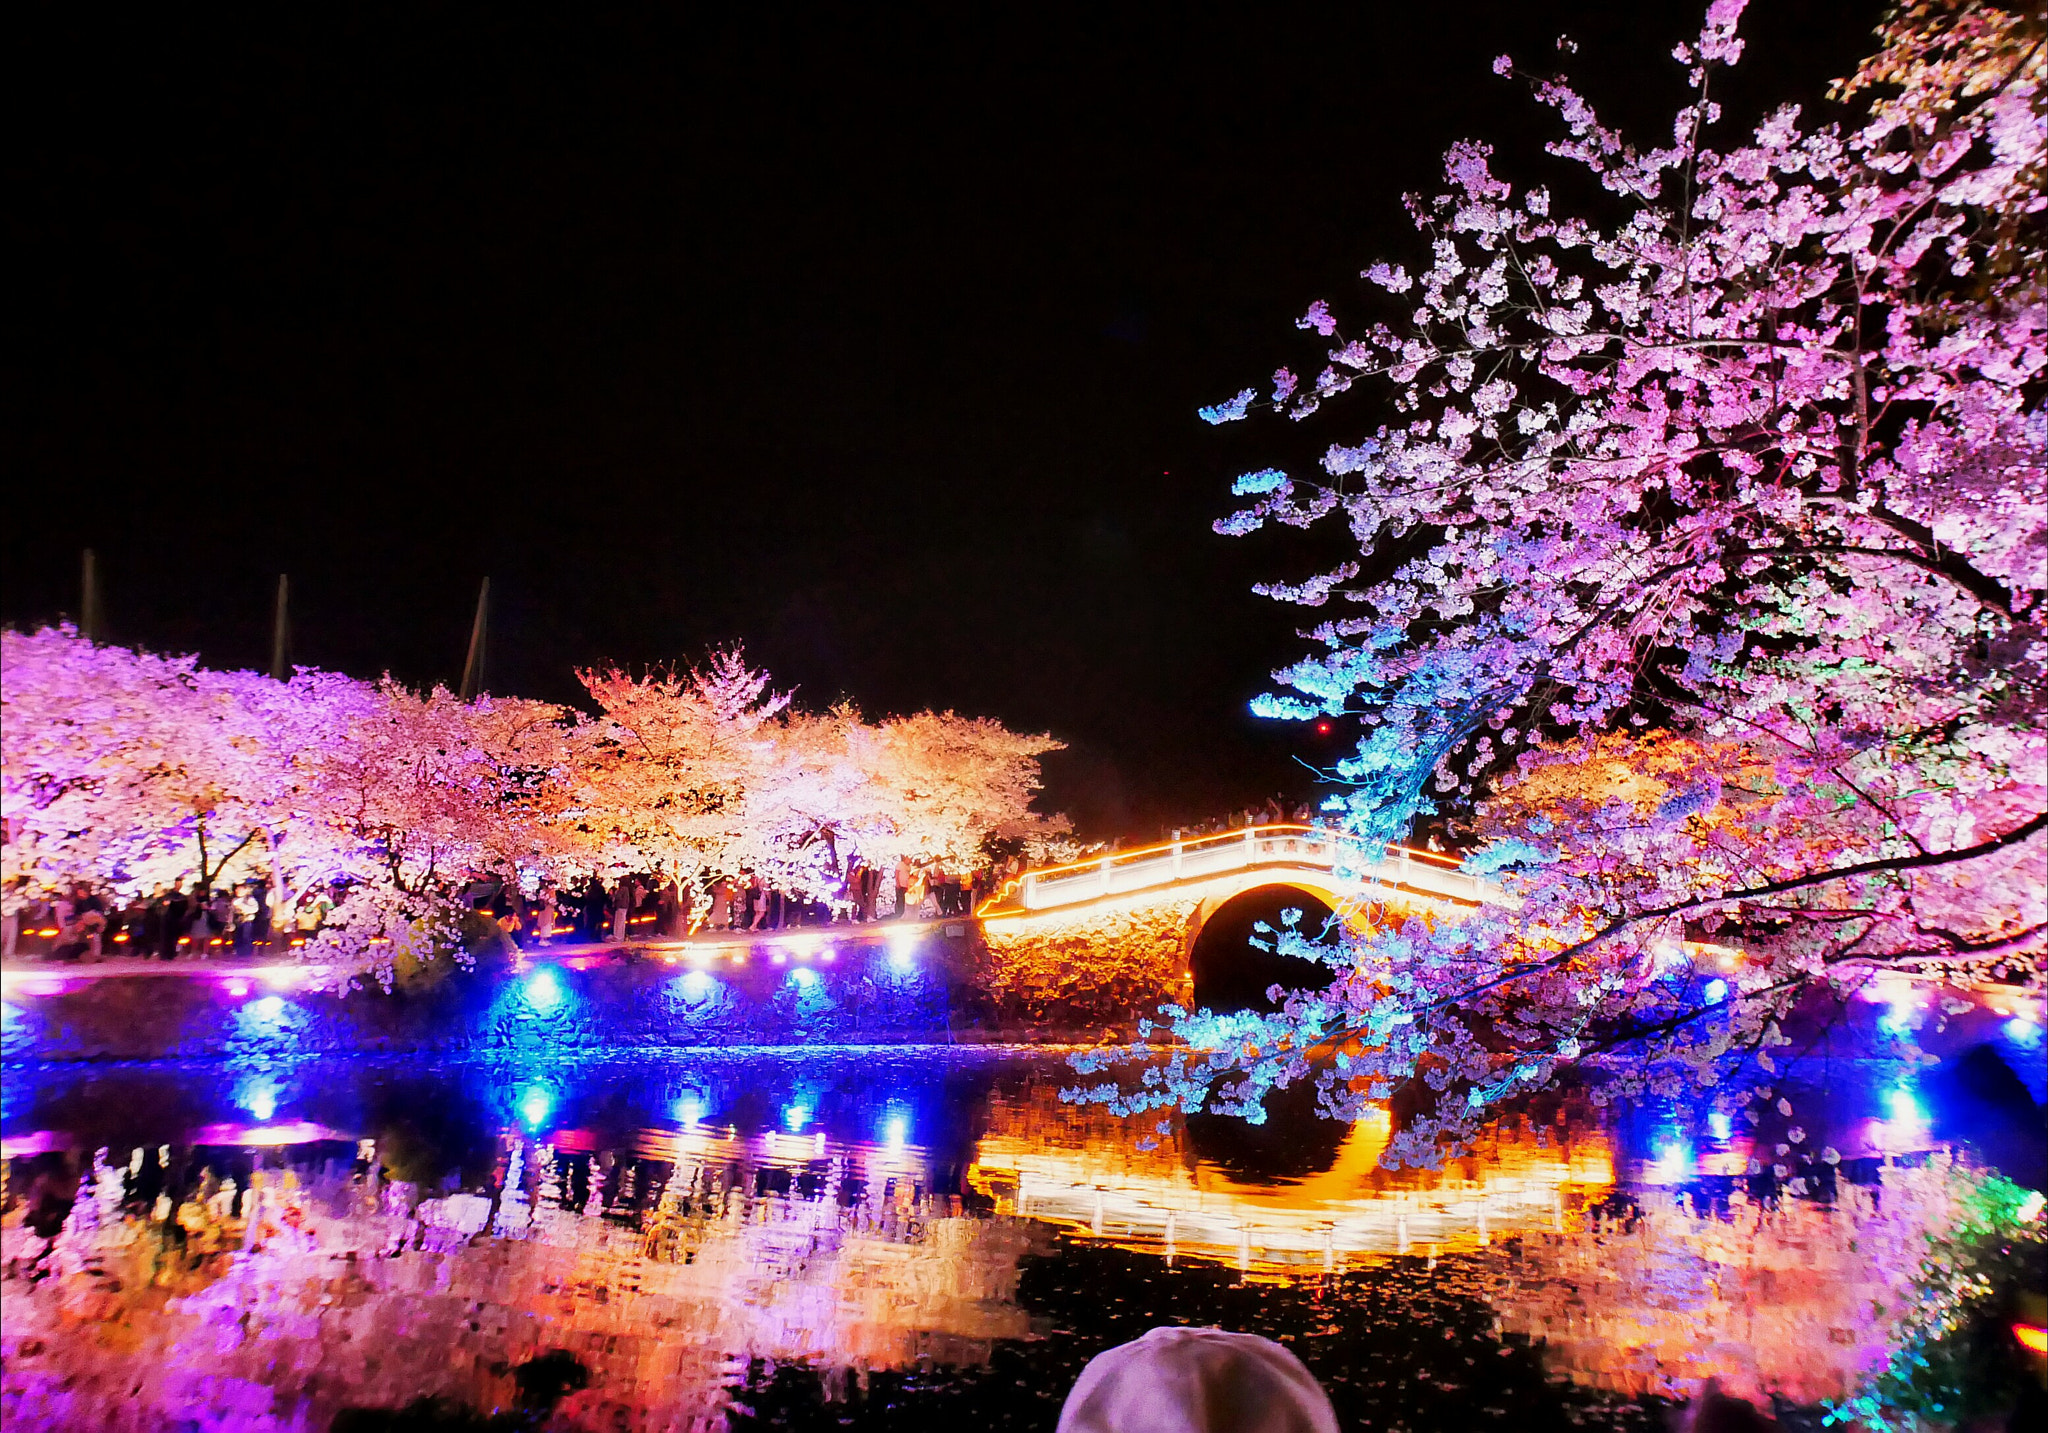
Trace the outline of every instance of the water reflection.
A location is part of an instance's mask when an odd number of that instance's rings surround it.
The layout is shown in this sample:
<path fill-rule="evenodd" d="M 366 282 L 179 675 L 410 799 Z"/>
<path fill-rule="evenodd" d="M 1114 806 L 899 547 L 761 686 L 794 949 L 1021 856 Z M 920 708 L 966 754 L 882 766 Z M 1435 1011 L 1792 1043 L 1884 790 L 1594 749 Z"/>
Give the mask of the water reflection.
<path fill-rule="evenodd" d="M 1583 1384 L 1628 1394 L 1688 1395 L 1712 1376 L 1729 1392 L 1765 1404 L 1774 1396 L 1799 1405 L 1847 1396 L 1862 1372 L 1884 1364 L 1905 1278 L 1920 1265 L 1930 1233 L 1946 1228 L 1963 1185 L 1945 1155 L 1881 1169 L 1864 1168 L 1861 1183 L 1842 1183 L 1831 1200 L 1753 1199 L 1741 1187 L 1692 1191 L 1649 1190 L 1612 1202 L 1567 1231 L 1534 1231 L 1501 1258 L 1492 1299 L 1505 1329 L 1543 1341 L 1553 1366 Z"/>
<path fill-rule="evenodd" d="M 1203 1146 L 1217 1128 L 1182 1121 L 1150 1132 L 1153 1149 L 1139 1149 L 1130 1124 L 1100 1112 L 1059 1104 L 1051 1091 L 1033 1087 L 1020 1098 L 996 1097 L 972 1175 L 1002 1209 L 1164 1255 L 1226 1261 L 1243 1271 L 1274 1275 L 1337 1271 L 1364 1261 L 1413 1253 L 1432 1256 L 1487 1247 L 1496 1239 L 1531 1229 L 1561 1230 L 1568 1212 L 1600 1198 L 1614 1183 L 1613 1153 L 1607 1135 L 1580 1110 L 1562 1111 L 1552 1124 L 1503 1123 L 1464 1156 L 1435 1171 L 1387 1171 L 1378 1166 L 1392 1128 L 1383 1110 L 1349 1127 L 1316 1120 L 1303 1144 L 1330 1143 L 1328 1155 L 1306 1172 L 1292 1159 L 1264 1177 L 1235 1144 L 1221 1154 Z"/>
<path fill-rule="evenodd" d="M 559 1349 L 588 1377 L 556 1413 L 566 1427 L 715 1428 L 759 1414 L 825 1423 L 943 1405 L 999 1426 L 1048 1426 L 1074 1370 L 1097 1348 L 1157 1322 L 1221 1320 L 1288 1337 L 1361 1426 L 1400 1420 L 1426 1403 L 1453 1419 L 1525 1402 L 1558 1418 L 1568 1401 L 1545 1373 L 1613 1398 L 1572 1409 L 1574 1420 L 1627 1424 L 1643 1395 L 1686 1396 L 1705 1378 L 1802 1402 L 1833 1395 L 1882 1355 L 1898 1288 L 1955 1195 L 1935 1094 L 1890 1063 L 1831 1069 L 1825 1090 L 1789 1084 L 1749 1109 L 1599 1109 L 1576 1099 L 1534 1105 L 1438 1172 L 1380 1170 L 1386 1117 L 1339 1128 L 1283 1109 L 1258 1137 L 1203 1122 L 1130 1122 L 1057 1099 L 1071 1073 L 1050 1056 L 811 1050 L 517 1068 L 367 1061 L 7 1074 L 3 1406 L 11 1426 L 325 1428 L 347 1406 L 393 1408 L 432 1395 L 481 1411 L 514 1406 L 523 1365 Z"/>

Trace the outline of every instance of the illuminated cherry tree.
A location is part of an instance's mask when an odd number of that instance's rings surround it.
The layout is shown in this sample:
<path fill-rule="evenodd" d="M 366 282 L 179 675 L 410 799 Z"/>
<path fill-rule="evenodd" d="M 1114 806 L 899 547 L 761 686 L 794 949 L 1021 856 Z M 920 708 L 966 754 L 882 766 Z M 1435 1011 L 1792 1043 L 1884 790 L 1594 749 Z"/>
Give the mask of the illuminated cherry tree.
<path fill-rule="evenodd" d="M 1374 393 L 1376 417 L 1327 449 L 1320 473 L 1247 472 L 1223 532 L 1342 522 L 1358 545 L 1355 560 L 1263 592 L 1331 614 L 1258 710 L 1282 718 L 1355 715 L 1369 727 L 1329 808 L 1368 841 L 1398 838 L 1439 803 L 1477 840 L 1471 868 L 1497 877 L 1517 904 L 1456 921 L 1385 928 L 1345 946 L 1330 990 L 1293 996 L 1280 1016 L 1179 1021 L 1199 1048 L 1138 1103 L 1195 1102 L 1221 1077 L 1224 1105 L 1249 1114 L 1271 1084 L 1316 1077 L 1339 1112 L 1405 1087 L 1425 1104 L 1391 1157 L 1424 1160 L 1495 1105 L 1597 1059 L 1620 1091 L 1711 1086 L 1744 1069 L 1766 1079 L 1792 1008 L 1896 968 L 2038 975 L 2044 917 L 2044 555 L 2043 30 L 2039 20 L 1967 0 L 1927 0 L 1893 14 L 1872 60 L 1836 90 L 1849 122 L 1815 126 L 1790 106 L 1724 141 L 1714 78 L 1741 58 L 1740 0 L 1714 0 L 1699 38 L 1674 50 L 1693 91 L 1664 144 L 1638 148 L 1562 78 L 1529 80 L 1559 128 L 1547 151 L 1604 195 L 1575 213 L 1546 185 L 1510 186 L 1484 143 L 1449 150 L 1442 194 L 1409 202 L 1427 254 L 1418 272 L 1382 261 L 1362 275 L 1385 296 L 1355 317 L 1317 301 L 1298 324 L 1329 342 L 1323 367 L 1203 410 L 1216 423 L 1260 409 L 1303 420 L 1355 389 Z M 1731 970 L 1704 956 L 1698 937 L 1739 949 Z"/>
<path fill-rule="evenodd" d="M 304 843 L 330 857 L 320 880 L 345 884 L 347 894 L 306 955 L 353 970 L 367 970 L 388 986 L 397 961 L 432 961 L 441 952 L 464 953 L 456 934 L 464 889 L 480 874 L 516 878 L 524 871 L 552 871 L 578 852 L 564 829 L 571 748 L 564 709 L 544 703 L 488 695 L 465 703 L 440 687 L 418 694 L 386 678 L 373 686 L 327 675 L 347 709 L 333 739 L 310 756 L 317 798 L 298 825 L 291 850 Z"/>
<path fill-rule="evenodd" d="M 310 784 L 291 752 L 319 744 L 300 729 L 307 706 L 284 685 L 251 674 L 210 672 L 188 657 L 164 657 L 93 645 L 64 628 L 0 633 L 0 751 L 0 795 L 4 803 L 9 901 L 17 901 L 29 887 L 71 879 L 116 879 L 142 887 L 165 883 L 207 887 L 250 873 L 269 852 L 268 836 L 287 821 Z M 275 725 L 289 717 L 298 741 Z"/>
<path fill-rule="evenodd" d="M 861 765 L 879 799 L 869 819 L 877 830 L 872 842 L 882 850 L 936 858 L 956 868 L 980 864 L 988 841 L 1014 847 L 1034 857 L 1059 845 L 1071 828 L 1065 816 L 1047 816 L 1031 809 L 1040 787 L 1039 758 L 1064 746 L 1048 735 L 1012 732 L 993 720 L 926 711 L 883 721 L 863 733 Z"/>
<path fill-rule="evenodd" d="M 628 866 L 657 864 L 679 871 L 752 869 L 782 889 L 814 900 L 833 893 L 852 855 L 880 865 L 904 855 L 968 867 L 983 860 L 983 841 L 993 837 L 1026 845 L 1067 830 L 1065 821 L 1029 809 L 1039 788 L 1038 757 L 1060 745 L 1047 736 L 1012 733 L 994 721 L 927 712 L 870 723 L 848 704 L 818 713 L 797 711 L 738 650 L 726 650 L 691 671 L 634 677 L 614 669 L 579 673 L 602 714 L 580 731 L 575 821 L 600 860 Z"/>
<path fill-rule="evenodd" d="M 750 668 L 737 648 L 717 651 L 698 667 L 635 677 L 617 668 L 579 670 L 578 675 L 601 713 L 577 732 L 575 817 L 597 863 L 658 864 L 690 871 L 716 863 L 744 835 L 744 804 L 771 764 L 773 741 L 767 725 L 790 704 L 788 694 L 773 691 L 767 673 Z"/>

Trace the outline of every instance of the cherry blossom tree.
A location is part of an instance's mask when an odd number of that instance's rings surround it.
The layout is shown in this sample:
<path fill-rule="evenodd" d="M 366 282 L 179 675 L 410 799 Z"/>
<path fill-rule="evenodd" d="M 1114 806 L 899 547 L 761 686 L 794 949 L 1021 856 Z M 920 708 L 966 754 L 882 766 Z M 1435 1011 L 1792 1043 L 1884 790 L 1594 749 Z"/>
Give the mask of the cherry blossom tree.
<path fill-rule="evenodd" d="M 40 884 L 81 878 L 133 891 L 164 883 L 210 889 L 228 881 L 263 876 L 287 909 L 299 893 L 319 885 L 346 891 L 336 917 L 303 953 L 344 974 L 371 973 L 388 982 L 398 959 L 430 959 L 452 948 L 461 890 L 480 872 L 564 859 L 568 714 L 545 704 L 496 697 L 463 704 L 441 688 L 425 694 L 303 668 L 287 683 L 253 673 L 208 671 L 190 657 L 167 657 L 89 642 L 66 628 L 33 633 L 0 632 L 6 896 L 15 905 Z"/>
<path fill-rule="evenodd" d="M 1563 78 L 1529 77 L 1536 101 L 1555 115 L 1559 184 L 1510 185 L 1483 143 L 1449 150 L 1442 194 L 1408 201 L 1428 257 L 1419 271 L 1376 262 L 1362 276 L 1387 296 L 1354 319 L 1318 301 L 1298 323 L 1329 342 L 1323 367 L 1202 410 L 1215 423 L 1266 410 L 1301 421 L 1355 389 L 1374 394 L 1375 417 L 1327 450 L 1320 473 L 1247 472 L 1223 533 L 1341 521 L 1358 547 L 1354 560 L 1262 592 L 1332 614 L 1258 710 L 1282 718 L 1357 715 L 1370 732 L 1337 770 L 1333 814 L 1367 839 L 1396 839 L 1439 803 L 1477 839 L 1472 869 L 1496 875 L 1520 903 L 1459 921 L 1411 922 L 1346 943 L 1330 990 L 1293 996 L 1280 1016 L 1178 1021 L 1195 1047 L 1136 1103 L 1193 1102 L 1223 1078 L 1222 1105 L 1250 1114 L 1272 1084 L 1316 1077 L 1339 1113 L 1404 1088 L 1424 1106 L 1390 1156 L 1424 1160 L 1495 1106 L 1587 1061 L 1603 1065 L 1612 1091 L 1680 1091 L 1768 1070 L 1796 1006 L 1847 992 L 1882 968 L 2038 977 L 2044 922 L 2044 560 L 2043 25 L 1973 0 L 1923 0 L 1891 15 L 1872 58 L 1836 91 L 1847 121 L 1815 125 L 1789 105 L 1725 141 L 1715 77 L 1741 58 L 1740 0 L 1714 0 L 1698 39 L 1673 51 L 1692 89 L 1664 145 L 1632 144 Z M 1706 935 L 1741 952 L 1723 973 L 1686 937 Z"/>
<path fill-rule="evenodd" d="M 1029 809 L 1039 787 L 1037 758 L 1060 745 L 1049 737 L 1014 733 L 990 720 L 927 712 L 871 723 L 845 703 L 822 713 L 800 712 L 733 648 L 690 670 L 635 677 L 612 668 L 579 673 L 602 713 L 581 732 L 575 819 L 601 862 L 660 865 L 683 871 L 753 869 L 779 887 L 815 900 L 834 891 L 850 855 L 880 864 L 904 856 L 971 865 L 990 836 L 1025 842 L 1066 830 L 1066 822 Z"/>
<path fill-rule="evenodd" d="M 954 866 L 979 864 L 991 842 L 1014 847 L 1035 857 L 1072 831 L 1066 816 L 1036 813 L 1031 806 L 1040 789 L 1039 758 L 1065 745 L 1047 735 L 1014 733 L 993 720 L 926 711 L 883 721 L 873 729 L 862 764 L 875 788 L 887 797 L 879 822 L 887 828 L 877 841 L 881 848 L 932 856 Z"/>
<path fill-rule="evenodd" d="M 279 739 L 278 719 L 305 709 L 284 684 L 250 674 L 210 672 L 188 657 L 162 657 L 92 644 L 67 629 L 0 633 L 0 744 L 0 799 L 4 799 L 8 900 L 17 902 L 30 886 L 76 878 L 113 879 L 132 885 L 195 884 L 209 889 L 224 879 L 253 871 L 307 786 L 306 775 L 289 754 L 305 743 Z"/>
<path fill-rule="evenodd" d="M 516 876 L 524 869 L 553 870 L 577 851 L 565 834 L 572 752 L 567 712 L 551 704 L 488 696 L 465 703 L 440 687 L 418 694 L 386 678 L 375 686 L 331 678 L 345 700 L 345 716 L 311 758 L 316 799 L 305 813 L 292 848 L 306 843 L 329 858 L 319 880 L 346 885 L 346 896 L 305 955 L 353 971 L 367 971 L 388 987 L 399 961 L 431 961 L 444 952 L 465 955 L 457 936 L 464 890 L 482 873 Z"/>
<path fill-rule="evenodd" d="M 740 648 L 716 650 L 697 668 L 633 676 L 615 667 L 577 672 L 601 713 L 578 731 L 574 817 L 596 863 L 654 864 L 689 871 L 717 864 L 745 834 L 745 803 L 771 764 L 774 741 L 768 725 L 789 706 L 789 694 L 772 691 L 769 674 L 749 667 Z"/>

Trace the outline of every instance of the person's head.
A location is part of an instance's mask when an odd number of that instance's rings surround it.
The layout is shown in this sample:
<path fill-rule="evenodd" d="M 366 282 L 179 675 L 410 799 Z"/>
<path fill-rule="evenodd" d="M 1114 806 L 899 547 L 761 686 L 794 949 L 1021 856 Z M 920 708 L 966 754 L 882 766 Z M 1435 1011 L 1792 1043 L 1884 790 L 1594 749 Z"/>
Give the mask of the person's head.
<path fill-rule="evenodd" d="M 1336 1433 L 1337 1421 L 1326 1393 L 1298 1358 L 1277 1343 L 1258 1336 L 1211 1329 L 1161 1327 L 1097 1356 L 1082 1370 L 1061 1411 L 1057 1433 Z"/>

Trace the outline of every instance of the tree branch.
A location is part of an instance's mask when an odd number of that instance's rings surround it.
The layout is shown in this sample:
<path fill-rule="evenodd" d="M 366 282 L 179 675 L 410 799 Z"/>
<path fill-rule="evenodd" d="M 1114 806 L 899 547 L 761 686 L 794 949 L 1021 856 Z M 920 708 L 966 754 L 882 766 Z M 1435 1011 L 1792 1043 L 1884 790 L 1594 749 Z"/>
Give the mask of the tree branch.
<path fill-rule="evenodd" d="M 1753 887 L 1690 899 L 1616 918 L 1591 935 L 1538 962 L 1520 968 L 1454 996 L 1433 1003 L 1427 1008 L 1437 1009 L 1487 993 L 1539 973 L 1560 968 L 1591 947 L 1621 931 L 1641 922 L 1663 919 L 1697 909 L 1780 894 L 1865 875 L 1887 874 L 1912 869 L 1925 869 L 1977 859 L 2009 848 L 2048 828 L 2048 812 L 2042 812 L 2002 836 L 1959 850 L 1875 860 L 1770 882 Z"/>

